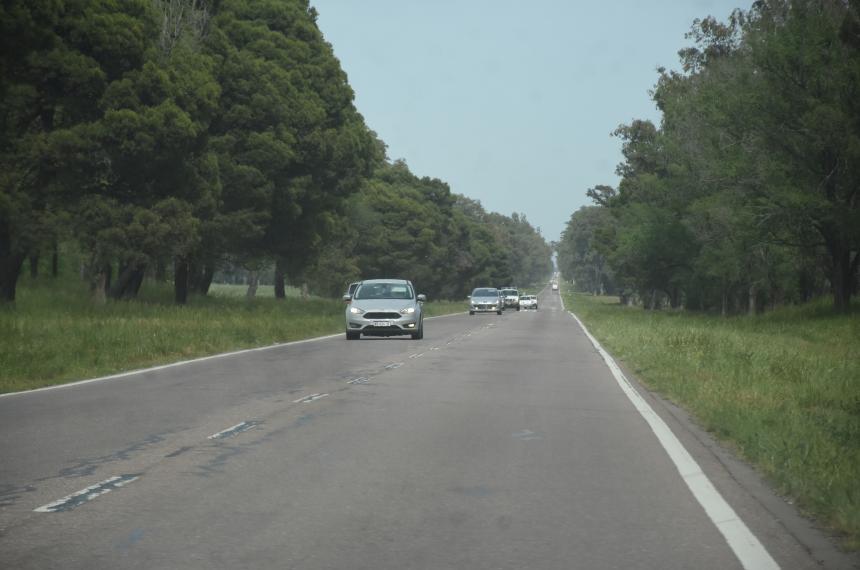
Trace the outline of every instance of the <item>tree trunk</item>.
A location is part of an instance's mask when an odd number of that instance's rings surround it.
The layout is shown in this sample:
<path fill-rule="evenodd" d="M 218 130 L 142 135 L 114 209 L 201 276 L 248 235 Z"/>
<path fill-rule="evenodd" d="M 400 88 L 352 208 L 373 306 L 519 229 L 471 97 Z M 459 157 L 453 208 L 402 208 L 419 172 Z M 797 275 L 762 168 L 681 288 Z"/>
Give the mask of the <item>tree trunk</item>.
<path fill-rule="evenodd" d="M 51 262 L 51 274 L 52 278 L 58 278 L 58 246 L 56 242 L 54 242 L 53 246 Z"/>
<path fill-rule="evenodd" d="M 248 276 L 248 288 L 246 293 L 246 297 L 250 299 L 255 298 L 257 290 L 258 284 L 258 275 L 256 271 L 249 271 Z"/>
<path fill-rule="evenodd" d="M 129 285 L 124 293 L 124 298 L 136 298 L 142 285 L 145 276 L 146 266 L 135 270 L 129 283 Z"/>
<path fill-rule="evenodd" d="M 106 262 L 101 270 L 104 274 L 105 277 L 102 284 L 103 294 L 105 296 L 110 289 L 112 282 L 112 264 Z"/>
<path fill-rule="evenodd" d="M 183 305 L 187 304 L 188 290 L 188 261 L 177 257 L 174 261 L 174 291 L 176 304 Z"/>
<path fill-rule="evenodd" d="M 201 278 L 199 285 L 199 293 L 204 296 L 207 295 L 214 277 L 214 269 L 215 269 L 213 264 L 208 263 L 204 265 L 203 270 Z"/>
<path fill-rule="evenodd" d="M 846 249 L 832 253 L 833 260 L 832 277 L 832 282 L 835 310 L 840 313 L 848 313 L 850 309 L 850 301 L 852 289 L 852 282 L 853 278 L 850 252 Z"/>
<path fill-rule="evenodd" d="M 102 305 L 106 303 L 107 275 L 106 266 L 102 266 L 94 276 L 90 284 L 92 299 L 95 304 Z"/>
<path fill-rule="evenodd" d="M 285 273 L 284 262 L 280 257 L 276 261 L 274 279 L 274 286 L 275 298 L 279 300 L 284 300 L 286 296 L 285 293 Z"/>
<path fill-rule="evenodd" d="M 124 298 L 128 297 L 128 291 L 135 276 L 135 270 L 133 266 L 124 264 L 121 264 L 119 269 L 117 281 L 109 287 L 109 297 L 116 299 Z"/>
<path fill-rule="evenodd" d="M 39 256 L 38 252 L 29 255 L 29 269 L 30 277 L 34 279 L 38 278 L 39 260 Z"/>
<path fill-rule="evenodd" d="M 17 282 L 23 262 L 25 258 L 25 254 L 20 254 L 8 252 L 0 252 L 0 302 L 8 302 L 10 303 L 15 301 Z M 1 247 L 6 244 L 0 244 L 0 249 Z"/>
<path fill-rule="evenodd" d="M 757 292 L 755 284 L 750 284 L 748 291 L 748 315 L 753 316 L 755 315 L 757 311 L 756 302 Z"/>
<path fill-rule="evenodd" d="M 728 292 L 726 288 L 723 288 L 722 294 L 721 307 L 721 317 L 727 317 L 728 311 Z"/>
<path fill-rule="evenodd" d="M 307 301 L 309 298 L 309 291 L 307 283 L 303 283 L 302 285 L 301 292 L 301 297 L 303 301 Z"/>
<path fill-rule="evenodd" d="M 167 277 L 167 269 L 165 261 L 162 259 L 158 259 L 156 262 L 155 273 L 154 277 L 156 281 L 160 283 L 166 281 Z"/>

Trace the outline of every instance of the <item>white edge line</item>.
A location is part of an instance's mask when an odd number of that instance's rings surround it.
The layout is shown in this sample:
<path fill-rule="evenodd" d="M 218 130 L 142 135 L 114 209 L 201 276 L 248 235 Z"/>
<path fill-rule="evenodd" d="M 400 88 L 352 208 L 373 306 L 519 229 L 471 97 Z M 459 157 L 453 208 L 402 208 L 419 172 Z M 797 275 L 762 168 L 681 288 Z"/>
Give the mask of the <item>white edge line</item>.
<path fill-rule="evenodd" d="M 779 566 L 760 542 L 712 484 L 695 460 L 684 447 L 665 422 L 654 411 L 628 380 L 612 357 L 603 348 L 574 313 L 566 310 L 562 296 L 559 291 L 562 308 L 572 316 L 600 354 L 622 390 L 652 430 L 690 490 L 725 539 L 745 570 L 779 570 Z"/>
<path fill-rule="evenodd" d="M 151 372 L 227 357 L 296 345 L 342 337 L 344 333 L 327 335 L 283 343 L 278 343 L 266 346 L 221 353 L 198 358 L 170 363 L 153 367 L 134 370 L 100 377 L 28 390 L 0 394 L 0 398 L 15 396 L 68 388 L 104 381 L 124 378 L 140 374 Z M 442 318 L 467 314 L 462 312 L 424 318 L 428 320 L 431 319 Z"/>

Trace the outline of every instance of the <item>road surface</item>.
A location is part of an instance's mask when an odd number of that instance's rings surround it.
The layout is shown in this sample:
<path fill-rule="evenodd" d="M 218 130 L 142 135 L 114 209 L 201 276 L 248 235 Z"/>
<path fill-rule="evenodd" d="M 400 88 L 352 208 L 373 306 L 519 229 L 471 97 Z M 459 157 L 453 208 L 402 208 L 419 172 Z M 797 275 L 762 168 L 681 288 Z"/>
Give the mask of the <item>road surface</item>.
<path fill-rule="evenodd" d="M 344 340 L 342 336 L 228 356 L 108 380 L 0 397 L 0 568 L 210 569 L 215 568 L 342 569 L 730 569 L 759 564 L 742 561 L 681 475 L 675 463 L 582 330 L 547 287 L 539 311 L 428 319 L 424 341 L 405 338 Z M 639 392 L 652 405 L 773 562 L 783 569 L 820 568 L 816 557 L 761 500 L 754 482 L 742 481 L 702 434 L 640 388 Z"/>

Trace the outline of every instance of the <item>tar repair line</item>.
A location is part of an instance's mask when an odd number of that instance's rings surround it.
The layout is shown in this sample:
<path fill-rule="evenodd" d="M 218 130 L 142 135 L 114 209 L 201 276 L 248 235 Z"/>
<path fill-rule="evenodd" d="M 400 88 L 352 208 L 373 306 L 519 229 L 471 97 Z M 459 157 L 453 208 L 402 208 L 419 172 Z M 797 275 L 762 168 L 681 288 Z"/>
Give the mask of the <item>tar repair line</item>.
<path fill-rule="evenodd" d="M 579 318 L 573 312 L 567 312 L 574 318 L 601 356 L 621 388 L 636 409 L 648 424 L 667 453 L 690 490 L 715 525 L 722 534 L 732 550 L 746 570 L 779 570 L 779 566 L 755 536 L 715 488 L 697 463 L 662 419 L 639 394 L 614 360 L 591 334 Z M 560 296 L 563 310 L 565 310 L 564 303 Z"/>

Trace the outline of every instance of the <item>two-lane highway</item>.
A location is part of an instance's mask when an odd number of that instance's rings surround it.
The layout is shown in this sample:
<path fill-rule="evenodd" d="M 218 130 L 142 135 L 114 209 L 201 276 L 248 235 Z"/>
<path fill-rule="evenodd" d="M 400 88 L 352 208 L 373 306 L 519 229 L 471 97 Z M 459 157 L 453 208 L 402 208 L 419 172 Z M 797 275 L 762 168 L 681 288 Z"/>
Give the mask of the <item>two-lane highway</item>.
<path fill-rule="evenodd" d="M 365 339 L 349 343 L 341 336 L 253 351 L 91 383 L 0 397 L 0 568 L 224 568 L 379 569 L 742 568 L 744 563 L 684 481 L 672 459 L 555 293 L 544 292 L 539 312 L 508 311 L 503 315 L 460 315 L 426 321 L 426 339 Z M 742 487 L 723 472 L 709 474 L 773 559 L 784 568 L 819 567 L 771 516 L 756 513 Z M 707 456 L 707 449 L 690 449 L 693 456 Z"/>

